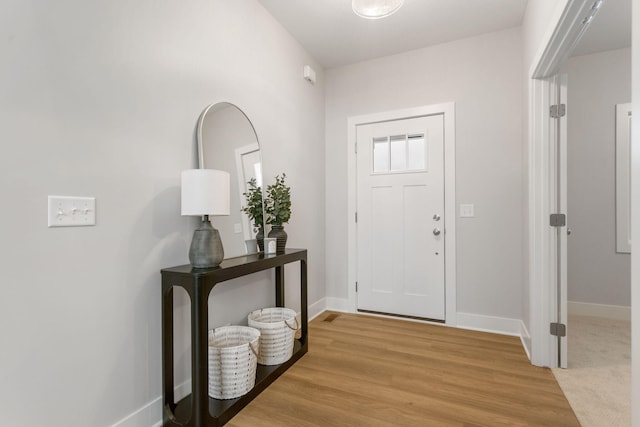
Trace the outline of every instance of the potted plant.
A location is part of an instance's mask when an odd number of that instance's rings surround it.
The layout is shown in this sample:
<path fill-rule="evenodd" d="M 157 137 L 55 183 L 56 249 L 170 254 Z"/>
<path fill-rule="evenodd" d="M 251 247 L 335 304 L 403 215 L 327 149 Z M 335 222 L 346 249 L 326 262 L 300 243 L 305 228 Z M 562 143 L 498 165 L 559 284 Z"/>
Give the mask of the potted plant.
<path fill-rule="evenodd" d="M 283 224 L 288 222 L 291 216 L 291 210 L 290 187 L 286 185 L 285 180 L 287 176 L 283 173 L 275 177 L 275 183 L 267 186 L 266 194 L 265 209 L 266 221 L 271 227 L 268 237 L 276 237 L 276 249 L 278 253 L 283 253 L 286 245 L 287 234 L 284 230 Z"/>
<path fill-rule="evenodd" d="M 262 188 L 258 186 L 255 178 L 251 178 L 248 182 L 248 191 L 243 193 L 246 200 L 246 205 L 241 210 L 248 216 L 250 220 L 258 230 L 256 236 L 257 241 L 260 251 L 263 251 L 264 239 L 264 216 L 263 201 Z"/>

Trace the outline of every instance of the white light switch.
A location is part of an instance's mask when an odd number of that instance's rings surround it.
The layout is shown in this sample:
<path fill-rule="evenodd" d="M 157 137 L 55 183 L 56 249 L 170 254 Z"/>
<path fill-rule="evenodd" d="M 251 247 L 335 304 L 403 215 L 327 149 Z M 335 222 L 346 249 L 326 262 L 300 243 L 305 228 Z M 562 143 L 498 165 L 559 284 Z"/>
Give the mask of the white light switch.
<path fill-rule="evenodd" d="M 48 227 L 92 226 L 96 224 L 95 197 L 48 196 Z"/>
<path fill-rule="evenodd" d="M 460 217 L 474 217 L 474 205 L 472 204 L 460 204 Z"/>

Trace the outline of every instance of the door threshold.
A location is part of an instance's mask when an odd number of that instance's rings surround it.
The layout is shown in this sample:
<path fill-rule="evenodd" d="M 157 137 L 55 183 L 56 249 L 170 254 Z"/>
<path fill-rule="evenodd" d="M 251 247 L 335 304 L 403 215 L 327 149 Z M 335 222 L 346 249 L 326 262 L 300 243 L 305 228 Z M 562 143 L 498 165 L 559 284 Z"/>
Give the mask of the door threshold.
<path fill-rule="evenodd" d="M 402 318 L 423 321 L 439 323 L 445 324 L 445 320 L 429 318 L 416 316 L 407 315 L 391 313 L 376 311 L 369 310 L 357 309 L 357 312 L 362 313 L 381 315 L 386 316 Z"/>

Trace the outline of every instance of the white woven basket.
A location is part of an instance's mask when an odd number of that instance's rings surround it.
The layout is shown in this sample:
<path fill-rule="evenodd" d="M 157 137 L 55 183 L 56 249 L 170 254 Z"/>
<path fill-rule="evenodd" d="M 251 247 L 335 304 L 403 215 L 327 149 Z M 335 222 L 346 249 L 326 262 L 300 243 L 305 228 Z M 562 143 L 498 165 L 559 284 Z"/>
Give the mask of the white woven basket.
<path fill-rule="evenodd" d="M 248 322 L 249 326 L 260 330 L 260 352 L 258 356 L 258 363 L 262 365 L 275 365 L 283 363 L 290 359 L 292 355 L 294 343 L 294 336 L 299 327 L 300 322 L 297 319 L 295 311 L 287 308 L 279 307 L 274 308 L 266 308 L 253 311 L 248 316 Z"/>
<path fill-rule="evenodd" d="M 209 396 L 218 399 L 232 399 L 248 393 L 255 385 L 257 362 L 257 356 L 259 352 L 259 345 L 260 331 L 254 328 L 243 326 L 223 326 L 209 331 L 208 340 Z"/>

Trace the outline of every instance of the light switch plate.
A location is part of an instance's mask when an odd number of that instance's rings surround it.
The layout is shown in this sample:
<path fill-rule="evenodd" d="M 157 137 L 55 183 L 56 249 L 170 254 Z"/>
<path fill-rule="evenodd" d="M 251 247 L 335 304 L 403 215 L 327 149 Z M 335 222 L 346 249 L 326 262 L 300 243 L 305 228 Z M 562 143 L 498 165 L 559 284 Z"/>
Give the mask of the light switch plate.
<path fill-rule="evenodd" d="M 474 217 L 474 205 L 472 204 L 460 204 L 460 217 L 468 217 L 466 218 Z"/>
<path fill-rule="evenodd" d="M 64 227 L 87 226 L 96 225 L 95 197 L 48 196 L 48 227 Z"/>

